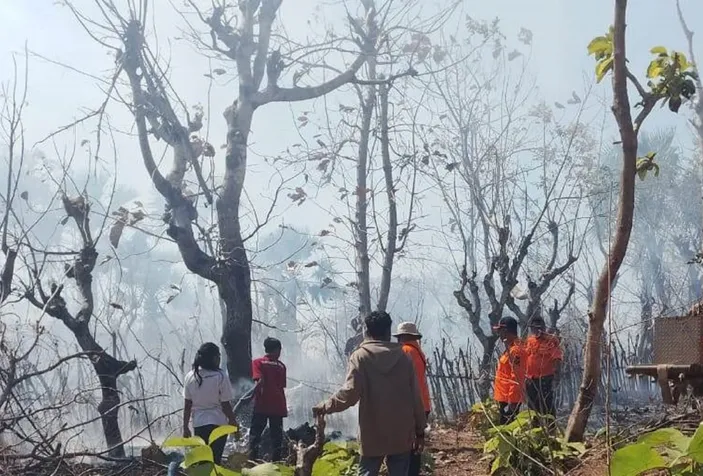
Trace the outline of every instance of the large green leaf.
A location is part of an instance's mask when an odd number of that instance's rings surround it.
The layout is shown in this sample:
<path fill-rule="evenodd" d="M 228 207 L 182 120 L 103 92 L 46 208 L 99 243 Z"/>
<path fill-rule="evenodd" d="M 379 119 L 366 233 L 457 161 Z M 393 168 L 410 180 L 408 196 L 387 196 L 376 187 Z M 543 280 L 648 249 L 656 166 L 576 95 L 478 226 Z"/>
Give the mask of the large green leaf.
<path fill-rule="evenodd" d="M 205 462 L 210 463 L 214 462 L 213 452 L 210 446 L 205 445 L 193 447 L 186 452 L 183 464 L 183 467 L 188 468 L 196 464 Z"/>
<path fill-rule="evenodd" d="M 589 54 L 599 55 L 606 54 L 612 52 L 613 45 L 611 40 L 605 36 L 600 36 L 595 38 L 589 43 L 587 48 Z"/>
<path fill-rule="evenodd" d="M 682 434 L 680 431 L 674 428 L 664 428 L 644 434 L 636 442 L 646 444 L 652 447 L 660 447 L 673 448 L 681 451 L 682 452 L 686 452 L 689 447 L 691 439 Z"/>
<path fill-rule="evenodd" d="M 239 430 L 236 426 L 228 425 L 222 425 L 224 426 L 219 426 L 212 431 L 209 437 L 208 445 L 210 445 L 218 439 L 224 436 L 235 433 Z"/>
<path fill-rule="evenodd" d="M 214 476 L 216 475 L 213 463 L 200 463 L 186 468 L 186 474 L 189 476 Z"/>
<path fill-rule="evenodd" d="M 598 83 L 600 83 L 607 73 L 612 69 L 613 65 L 614 58 L 612 56 L 598 62 L 596 66 L 596 78 Z"/>
<path fill-rule="evenodd" d="M 663 46 L 656 46 L 652 48 L 651 48 L 650 52 L 653 54 L 663 55 L 667 55 L 667 48 Z"/>
<path fill-rule="evenodd" d="M 662 456 L 667 458 L 670 463 L 684 455 L 687 451 L 691 439 L 682 434 L 680 431 L 674 428 L 663 428 L 658 430 L 644 434 L 637 441 L 637 443 L 645 444 L 660 452 Z M 655 170 L 655 175 L 658 175 L 658 166 Z"/>
<path fill-rule="evenodd" d="M 206 446 L 205 441 L 201 438 L 196 436 L 187 438 L 183 437 L 173 437 L 168 439 L 163 442 L 162 447 L 166 448 L 181 447 L 189 447 Z"/>
<path fill-rule="evenodd" d="M 686 452 L 689 457 L 698 463 L 703 463 L 703 423 L 697 429 L 691 439 Z"/>
<path fill-rule="evenodd" d="M 611 472 L 611 476 L 637 476 L 649 470 L 666 467 L 666 463 L 662 457 L 653 449 L 649 445 L 642 443 L 636 443 L 619 449 L 613 453 L 610 466 Z"/>
<path fill-rule="evenodd" d="M 656 78 L 662 75 L 663 69 L 662 60 L 656 59 L 651 61 L 647 69 L 647 73 L 646 74 L 647 78 L 652 79 Z"/>
<path fill-rule="evenodd" d="M 271 463 L 264 463 L 266 464 L 261 464 L 249 469 L 242 469 L 242 476 L 281 476 L 281 471 L 275 464 Z"/>
<path fill-rule="evenodd" d="M 217 465 L 214 465 L 214 467 L 212 471 L 209 475 L 210 476 L 242 476 L 242 473 Z"/>

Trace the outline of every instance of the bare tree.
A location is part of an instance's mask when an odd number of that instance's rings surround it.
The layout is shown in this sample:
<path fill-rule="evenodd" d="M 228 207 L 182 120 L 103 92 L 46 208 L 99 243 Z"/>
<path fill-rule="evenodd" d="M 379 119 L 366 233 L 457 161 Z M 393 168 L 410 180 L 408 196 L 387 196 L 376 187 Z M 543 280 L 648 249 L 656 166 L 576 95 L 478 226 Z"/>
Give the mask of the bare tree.
<path fill-rule="evenodd" d="M 0 305 L 6 302 L 11 295 L 16 262 L 18 254 L 18 244 L 10 242 L 11 236 L 11 223 L 17 219 L 13 207 L 15 201 L 19 198 L 26 198 L 18 189 L 19 179 L 24 172 L 25 158 L 25 147 L 23 114 L 27 101 L 28 62 L 25 58 L 24 71 L 19 71 L 16 57 L 13 56 L 14 76 L 12 82 L 2 84 L 0 97 L 3 101 L 0 105 L 0 140 L 6 147 L 7 173 L 6 178 L 6 184 L 0 196 L 3 203 L 3 216 L 1 226 L 0 248 L 5 258 L 0 273 Z"/>
<path fill-rule="evenodd" d="M 75 223 L 81 242 L 81 249 L 76 252 L 73 262 L 65 264 L 64 277 L 73 280 L 81 299 L 78 311 L 70 311 L 66 299 L 62 296 L 64 284 L 51 283 L 48 291 L 42 283 L 41 272 L 44 264 L 35 259 L 28 259 L 32 278 L 24 296 L 38 309 L 59 320 L 70 330 L 82 351 L 91 354 L 91 363 L 100 382 L 102 400 L 98 406 L 106 442 L 112 456 L 119 457 L 125 456 L 122 437 L 119 425 L 118 412 L 120 405 L 120 393 L 117 386 L 117 379 L 136 368 L 136 361 L 122 361 L 112 356 L 97 341 L 90 323 L 94 313 L 93 274 L 98 255 L 90 223 L 90 204 L 87 197 L 80 195 L 72 199 L 63 194 L 62 203 L 67 216 Z M 44 254 L 48 256 L 53 253 L 48 251 Z"/>
<path fill-rule="evenodd" d="M 441 57 L 441 49 L 431 43 L 431 37 L 447 23 L 460 2 L 451 1 L 442 4 L 435 14 L 422 16 L 422 2 L 393 0 L 385 3 L 378 14 L 378 31 L 382 39 L 369 54 L 362 76 L 353 80 L 354 103 L 344 95 L 318 126 L 314 148 L 302 150 L 292 159 L 300 164 L 303 155 L 316 164 L 316 172 L 305 174 L 306 180 L 319 178 L 317 186 L 334 188 L 339 203 L 330 206 L 331 222 L 320 234 L 326 244 L 339 250 L 340 259 L 354 271 L 355 278 L 346 284 L 358 297 L 358 314 L 350 321 L 353 333 L 345 345 L 345 354 L 351 353 L 362 340 L 362 318 L 375 309 L 386 311 L 391 298 L 395 263 L 405 254 L 408 240 L 417 226 L 416 203 L 420 178 L 418 166 L 425 153 L 418 141 L 418 100 L 408 100 L 422 95 L 417 77 L 434 68 L 445 67 L 432 59 Z M 301 119 L 301 129 L 314 120 L 305 115 Z M 353 256 L 346 252 L 353 247 Z"/>
<path fill-rule="evenodd" d="M 576 219 L 570 223 L 565 219 L 567 210 L 578 211 L 573 202 L 580 202 L 573 181 L 568 180 L 570 157 L 579 153 L 576 140 L 582 132 L 580 121 L 565 127 L 555 123 L 554 114 L 544 105 L 530 108 L 533 90 L 525 75 L 525 63 L 516 67 L 518 73 L 511 73 L 511 63 L 522 55 L 518 50 L 509 51 L 505 40 L 495 24 L 473 24 L 477 33 L 474 42 L 449 46 L 450 64 L 464 57 L 477 57 L 434 77 L 430 85 L 437 101 L 435 114 L 439 116 L 435 134 L 427 141 L 429 156 L 427 160 L 449 213 L 448 227 L 451 235 L 458 236 L 461 258 L 456 260 L 459 284 L 454 294 L 457 303 L 467 316 L 473 333 L 483 349 L 479 360 L 480 380 L 479 387 L 482 398 L 488 397 L 489 379 L 497 337 L 490 329 L 510 310 L 523 326 L 542 311 L 543 299 L 575 261 L 578 252 Z M 574 293 L 573 284 L 567 284 L 563 298 L 549 303 L 549 318 L 555 323 Z M 544 197 L 534 197 L 528 184 L 537 180 Z M 536 123 L 543 131 L 533 130 L 545 139 L 541 143 L 532 141 L 530 131 Z M 531 35 L 525 30 L 520 36 L 525 46 L 529 47 Z M 490 52 L 493 59 L 486 61 L 484 54 Z M 580 98 L 572 104 L 583 107 Z"/>
<path fill-rule="evenodd" d="M 166 202 L 165 220 L 170 238 L 175 240 L 187 268 L 197 275 L 216 284 L 227 313 L 222 340 L 226 351 L 229 376 L 233 381 L 250 376 L 252 309 L 250 266 L 245 243 L 257 230 L 247 236 L 243 230 L 241 211 L 247 164 L 247 147 L 252 120 L 256 110 L 270 103 L 304 101 L 320 97 L 350 82 L 379 41 L 374 1 L 362 0 L 362 21 L 349 16 L 354 32 L 354 41 L 360 51 L 347 68 L 329 80 L 313 86 L 297 86 L 301 76 L 296 73 L 293 87 L 282 87 L 279 83 L 284 72 L 306 55 L 305 50 L 272 33 L 282 0 L 243 0 L 234 5 L 223 0 L 216 0 L 208 12 L 202 11 L 194 1 L 187 2 L 209 31 L 203 34 L 196 33 L 199 43 L 218 58 L 233 63 L 237 74 L 237 87 L 231 104 L 224 112 L 227 129 L 224 173 L 219 183 L 213 186 L 203 175 L 200 158 L 214 156 L 214 148 L 195 135 L 202 126 L 202 112 L 191 116 L 183 109 L 165 74 L 145 36 L 145 29 L 149 23 L 147 1 L 123 14 L 113 0 L 101 0 L 97 2 L 103 17 L 102 32 L 107 31 L 120 43 L 108 45 L 117 53 L 118 70 L 124 72 L 129 81 L 132 101 L 129 107 L 134 115 L 145 170 Z M 202 200 L 216 207 L 216 223 L 206 232 L 216 236 L 219 245 L 214 256 L 199 246 L 197 206 Z M 164 141 L 174 151 L 171 171 L 165 174 L 156 162 L 152 149 L 152 138 Z M 186 175 L 190 172 L 194 175 L 198 193 L 185 192 Z M 73 7 L 79 22 L 90 31 L 95 22 Z M 333 40 L 325 51 L 344 51 L 345 38 Z M 278 41 L 282 47 L 273 46 Z"/>
<path fill-rule="evenodd" d="M 599 82 L 612 70 L 613 105 L 612 110 L 618 126 L 622 148 L 622 163 L 617 218 L 613 240 L 606 260 L 598 278 L 589 315 L 589 324 L 584 353 L 584 370 L 578 398 L 570 416 L 565 436 L 571 441 L 582 441 L 601 377 L 601 356 L 604 327 L 614 281 L 625 258 L 632 229 L 635 204 L 635 182 L 637 174 L 644 179 L 651 170 L 657 176 L 659 167 L 655 160 L 656 152 L 638 158 L 638 134 L 644 121 L 660 100 L 665 100 L 672 112 L 677 112 L 683 101 L 691 98 L 695 91 L 690 65 L 682 54 L 668 51 L 662 47 L 653 48 L 652 53 L 656 55 L 647 71 L 652 90 L 646 90 L 627 66 L 625 33 L 626 27 L 627 0 L 616 0 L 613 26 L 608 34 L 594 39 L 589 45 L 589 53 L 594 55 L 597 61 L 596 74 Z M 628 81 L 633 84 L 641 97 L 639 112 L 633 121 L 628 91 Z"/>

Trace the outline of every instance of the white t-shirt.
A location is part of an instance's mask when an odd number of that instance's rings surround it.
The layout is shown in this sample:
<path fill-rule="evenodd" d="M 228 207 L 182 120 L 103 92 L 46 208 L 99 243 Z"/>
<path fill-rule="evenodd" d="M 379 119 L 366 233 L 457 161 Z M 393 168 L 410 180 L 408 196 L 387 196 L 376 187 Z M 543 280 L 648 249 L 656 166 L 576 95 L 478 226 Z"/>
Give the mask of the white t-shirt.
<path fill-rule="evenodd" d="M 198 372 L 203 382 L 199 382 L 193 370 L 186 375 L 184 384 L 183 397 L 192 401 L 192 422 L 194 428 L 209 425 L 226 425 L 228 421 L 221 408 L 221 403 L 231 401 L 233 397 L 233 391 L 229 380 L 222 370 L 213 371 L 200 368 Z"/>

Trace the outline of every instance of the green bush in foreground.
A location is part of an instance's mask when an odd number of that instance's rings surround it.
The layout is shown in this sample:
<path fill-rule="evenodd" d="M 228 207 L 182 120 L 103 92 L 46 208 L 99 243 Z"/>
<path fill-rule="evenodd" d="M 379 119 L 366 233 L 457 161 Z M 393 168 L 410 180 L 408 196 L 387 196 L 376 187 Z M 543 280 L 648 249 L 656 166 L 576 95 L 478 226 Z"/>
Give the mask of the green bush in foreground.
<path fill-rule="evenodd" d="M 487 459 L 491 460 L 491 474 L 516 474 L 523 475 L 564 474 L 586 450 L 582 443 L 570 443 L 558 436 L 553 435 L 545 427 L 533 425 L 535 413 L 526 411 L 519 414 L 514 421 L 506 425 L 493 427 L 487 431 L 489 438 L 484 445 L 484 452 Z"/>
<path fill-rule="evenodd" d="M 685 436 L 679 430 L 672 428 L 664 428 L 642 435 L 634 443 L 624 446 L 613 453 L 610 466 L 610 472 L 612 476 L 637 476 L 656 469 L 666 470 L 669 474 L 678 476 L 703 474 L 703 425 L 700 425 L 692 437 Z"/>
<path fill-rule="evenodd" d="M 185 448 L 185 458 L 181 466 L 189 476 L 292 476 L 294 472 L 294 467 L 281 464 L 268 463 L 235 471 L 215 464 L 213 454 L 209 444 L 219 438 L 236 432 L 237 428 L 233 426 L 222 426 L 213 431 L 208 443 L 198 437 L 176 437 L 168 439 L 162 444 L 163 448 Z M 323 447 L 323 452 L 313 467 L 312 476 L 350 476 L 357 474 L 359 456 L 358 445 L 354 443 L 344 443 L 340 444 L 328 443 Z"/>

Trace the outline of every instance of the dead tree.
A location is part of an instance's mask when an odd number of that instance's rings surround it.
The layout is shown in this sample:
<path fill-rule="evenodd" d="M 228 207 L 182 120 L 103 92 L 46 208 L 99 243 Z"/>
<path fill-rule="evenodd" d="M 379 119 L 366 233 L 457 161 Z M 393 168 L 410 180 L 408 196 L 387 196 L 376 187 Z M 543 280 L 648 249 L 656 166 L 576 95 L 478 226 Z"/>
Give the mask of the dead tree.
<path fill-rule="evenodd" d="M 65 278 L 73 280 L 81 300 L 80 307 L 74 311 L 69 310 L 68 304 L 62 295 L 64 288 L 63 284 L 52 283 L 47 290 L 42 283 L 37 262 L 31 269 L 33 277 L 32 285 L 25 291 L 25 297 L 39 310 L 62 322 L 72 333 L 82 351 L 90 355 L 91 364 L 100 383 L 102 399 L 98 406 L 105 439 L 110 455 L 114 457 L 124 457 L 125 453 L 119 423 L 118 412 L 120 405 L 120 393 L 117 386 L 117 379 L 136 368 L 136 361 L 122 361 L 109 354 L 96 340 L 91 323 L 94 309 L 93 280 L 93 273 L 98 255 L 90 224 L 90 204 L 83 195 L 71 198 L 64 195 L 62 199 L 64 209 L 67 215 L 74 223 L 80 235 L 81 245 L 72 263 L 65 265 Z"/>
<path fill-rule="evenodd" d="M 450 236 L 456 237 L 458 286 L 453 294 L 482 349 L 478 364 L 480 396 L 487 398 L 497 337 L 490 328 L 511 311 L 523 327 L 542 310 L 543 298 L 575 263 L 578 252 L 576 238 L 580 232 L 575 226 L 556 221 L 568 207 L 577 211 L 571 190 L 575 186 L 567 178 L 572 156 L 583 153 L 577 146 L 582 101 L 574 102 L 577 111 L 574 123 L 556 126 L 551 110 L 545 106 L 526 107 L 533 99 L 533 91 L 525 80 L 525 65 L 519 66 L 513 78 L 509 64 L 519 52 L 508 53 L 501 34 L 494 25 L 477 25 L 476 39 L 492 46 L 495 61 L 484 64 L 479 62 L 463 64 L 457 60 L 467 55 L 460 46 L 449 46 L 449 62 L 458 62 L 457 71 L 449 71 L 435 77 L 428 85 L 437 103 L 435 133 L 427 138 L 429 174 L 435 179 L 450 217 L 446 224 Z M 525 131 L 540 126 L 539 136 L 556 137 L 560 129 L 568 134 L 565 147 L 532 142 Z M 536 200 L 522 184 L 534 176 L 542 185 L 544 197 Z M 574 294 L 570 286 L 565 290 L 565 297 L 550 308 L 554 321 Z M 517 158 L 527 149 L 536 151 L 534 168 Z M 520 41 L 529 49 L 529 35 L 525 34 Z M 543 170 L 538 178 L 532 169 Z"/>
<path fill-rule="evenodd" d="M 129 107 L 134 116 L 145 171 L 166 203 L 165 221 L 169 235 L 176 243 L 185 264 L 191 272 L 215 284 L 227 310 L 222 340 L 227 356 L 228 375 L 233 382 L 251 375 L 251 338 L 252 316 L 251 271 L 245 243 L 262 225 L 248 235 L 244 232 L 241 214 L 241 200 L 246 176 L 249 136 L 255 111 L 271 103 L 307 101 L 322 96 L 352 81 L 377 43 L 376 12 L 373 1 L 363 0 L 364 20 L 350 19 L 354 32 L 354 40 L 360 51 L 349 66 L 331 79 L 315 86 L 284 87 L 279 83 L 285 70 L 290 68 L 297 52 L 287 56 L 273 45 L 272 31 L 282 0 L 241 0 L 235 6 L 223 1 L 214 1 L 209 12 L 201 11 L 194 1 L 187 2 L 209 31 L 199 41 L 220 59 L 231 62 L 236 70 L 237 86 L 230 105 L 223 112 L 227 126 L 224 171 L 220 182 L 212 188 L 202 175 L 201 158 L 215 156 L 214 148 L 198 137 L 197 132 L 202 126 L 202 113 L 191 117 L 184 111 L 178 112 L 177 97 L 145 38 L 145 30 L 150 23 L 145 2 L 142 10 L 122 15 L 113 0 L 99 0 L 104 19 L 104 26 L 119 38 L 122 44 L 112 45 L 117 55 L 117 66 L 129 80 L 132 103 Z M 217 255 L 203 251 L 198 241 L 197 204 L 201 197 L 207 205 L 215 205 L 216 219 L 211 231 L 218 239 Z M 173 151 L 173 166 L 167 174 L 159 167 L 152 151 L 153 140 L 166 142 Z M 190 170 L 195 177 L 199 192 L 191 195 L 185 191 L 185 178 Z M 86 27 L 94 22 L 83 22 L 83 15 L 74 8 L 78 20 Z"/>

